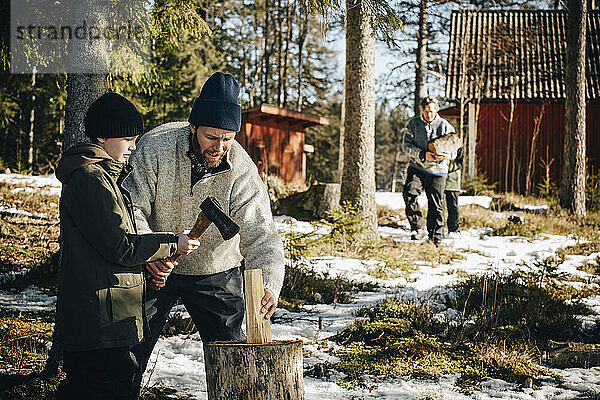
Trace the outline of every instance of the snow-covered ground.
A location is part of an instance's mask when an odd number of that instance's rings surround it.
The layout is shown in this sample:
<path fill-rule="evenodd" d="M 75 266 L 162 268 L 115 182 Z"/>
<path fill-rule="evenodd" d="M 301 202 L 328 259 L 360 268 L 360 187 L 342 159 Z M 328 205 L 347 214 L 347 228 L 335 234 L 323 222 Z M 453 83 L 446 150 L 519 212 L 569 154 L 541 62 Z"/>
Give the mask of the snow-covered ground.
<path fill-rule="evenodd" d="M 344 329 L 354 318 L 354 313 L 362 307 L 374 305 L 390 296 L 398 296 L 406 300 L 425 299 L 442 315 L 450 319 L 458 312 L 446 308 L 444 300 L 455 295 L 449 286 L 458 281 L 461 276 L 495 271 L 500 273 L 517 269 L 534 268 L 533 263 L 554 254 L 558 249 L 577 243 L 575 238 L 548 235 L 532 241 L 518 237 L 490 237 L 486 228 L 462 231 L 452 238 L 444 239 L 443 245 L 463 255 L 464 259 L 454 261 L 447 265 L 420 263 L 414 273 L 392 280 L 375 279 L 367 273 L 379 262 L 337 257 L 325 255 L 307 260 L 307 265 L 319 272 L 327 272 L 332 276 L 344 276 L 353 280 L 374 282 L 382 286 L 377 292 L 359 292 L 352 304 L 323 305 L 305 306 L 306 312 L 292 312 L 279 308 L 273 318 L 272 326 L 274 338 L 278 340 L 299 339 L 303 341 L 305 371 L 316 364 L 337 359 L 327 350 L 338 345 L 326 340 Z M 487 379 L 481 385 L 482 390 L 469 395 L 462 394 L 455 385 L 457 375 L 449 375 L 433 380 L 398 377 L 374 382 L 371 389 L 346 390 L 337 384 L 344 376 L 339 372 L 319 379 L 308 376 L 304 378 L 306 398 L 318 400 L 365 399 L 394 399 L 421 400 L 429 396 L 436 399 L 551 399 L 562 400 L 595 398 L 600 391 L 600 368 L 555 370 L 566 379 L 561 386 L 548 379 L 539 390 L 525 389 L 498 379 Z M 202 347 L 199 335 L 181 335 L 160 339 L 155 348 L 143 382 L 151 385 L 158 384 L 175 388 L 178 395 L 188 395 L 196 399 L 206 399 L 206 380 Z M 53 309 L 56 298 L 46 296 L 33 286 L 20 293 L 0 290 L 0 308 L 36 312 Z M 290 217 L 280 216 L 275 218 L 277 227 L 281 233 L 291 231 L 305 233 L 316 230 L 317 234 L 325 234 L 328 228 L 297 221 Z M 593 263 L 598 254 L 569 257 L 559 267 L 559 271 L 570 275 L 585 276 L 577 267 L 585 262 Z M 401 241 L 411 240 L 407 227 L 396 229 L 382 226 L 379 233 Z M 401 195 L 392 193 L 378 193 L 378 203 L 400 208 Z M 600 314 L 600 296 L 584 300 L 588 305 Z M 593 326 L 600 316 L 596 315 L 582 320 L 583 325 Z M 470 204 L 487 205 L 482 199 L 474 199 Z M 187 313 L 182 306 L 173 312 Z M 8 175 L 0 175 L 0 180 L 5 180 Z M 26 180 L 11 176 L 19 182 Z M 322 330 L 318 327 L 322 317 Z"/>

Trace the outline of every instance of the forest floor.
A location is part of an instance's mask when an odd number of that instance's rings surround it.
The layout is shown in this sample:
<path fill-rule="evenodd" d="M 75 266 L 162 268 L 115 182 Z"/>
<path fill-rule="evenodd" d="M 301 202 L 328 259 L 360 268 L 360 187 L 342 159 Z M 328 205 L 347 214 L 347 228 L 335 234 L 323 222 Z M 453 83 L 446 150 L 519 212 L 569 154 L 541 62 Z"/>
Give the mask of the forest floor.
<path fill-rule="evenodd" d="M 271 322 L 275 340 L 302 339 L 304 348 L 304 386 L 306 399 L 585 399 L 600 399 L 600 367 L 587 368 L 585 361 L 567 368 L 552 367 L 552 342 L 600 343 L 600 214 L 590 212 L 585 219 L 572 218 L 545 200 L 517 196 L 461 197 L 461 232 L 448 234 L 439 248 L 424 240 L 411 241 L 400 193 L 377 193 L 380 241 L 370 242 L 359 239 L 360 224 L 347 209 L 325 220 L 309 222 L 299 221 L 290 216 L 275 216 L 276 224 L 286 246 L 287 274 L 278 309 Z M 58 211 L 59 183 L 52 177 L 0 175 L 0 399 L 50 399 L 62 375 L 48 379 L 39 375 L 51 345 L 57 289 Z M 176 306 L 154 351 L 144 382 L 144 399 L 206 399 L 206 381 L 201 341 L 183 306 Z"/>

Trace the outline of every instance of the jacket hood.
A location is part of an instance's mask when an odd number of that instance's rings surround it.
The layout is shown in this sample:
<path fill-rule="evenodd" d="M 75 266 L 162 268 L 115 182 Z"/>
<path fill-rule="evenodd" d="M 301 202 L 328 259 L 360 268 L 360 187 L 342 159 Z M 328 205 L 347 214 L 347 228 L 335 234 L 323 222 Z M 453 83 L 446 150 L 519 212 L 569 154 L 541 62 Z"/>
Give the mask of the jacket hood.
<path fill-rule="evenodd" d="M 71 176 L 77 169 L 106 160 L 114 161 L 112 157 L 105 151 L 103 147 L 97 144 L 87 143 L 73 146 L 66 151 L 64 153 L 58 164 L 56 171 L 56 176 L 61 183 L 66 184 Z"/>

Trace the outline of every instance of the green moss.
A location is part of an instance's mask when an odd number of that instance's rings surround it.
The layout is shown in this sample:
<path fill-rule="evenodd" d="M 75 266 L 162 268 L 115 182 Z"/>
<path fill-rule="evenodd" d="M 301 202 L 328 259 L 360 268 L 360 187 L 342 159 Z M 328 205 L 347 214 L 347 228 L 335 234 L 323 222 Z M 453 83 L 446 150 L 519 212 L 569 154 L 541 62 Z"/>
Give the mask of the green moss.
<path fill-rule="evenodd" d="M 589 315 L 592 311 L 581 303 L 569 303 L 553 294 L 552 284 L 547 287 L 542 285 L 544 278 L 530 274 L 514 273 L 507 276 L 485 276 L 473 277 L 456 286 L 457 298 L 448 305 L 457 310 L 464 310 L 466 318 L 471 318 L 477 321 L 476 328 L 479 334 L 494 334 L 501 338 L 508 338 L 512 340 L 533 340 L 542 345 L 549 339 L 560 341 L 584 339 L 579 331 L 580 324 L 574 315 Z"/>
<path fill-rule="evenodd" d="M 504 226 L 493 230 L 488 234 L 491 236 L 517 236 L 526 237 L 530 239 L 534 239 L 541 231 L 541 230 L 538 226 L 530 224 L 526 222 L 522 222 L 519 218 L 515 217 L 510 217 L 507 222 Z"/>
<path fill-rule="evenodd" d="M 484 326 L 460 325 L 453 328 L 435 319 L 429 307 L 420 303 L 405 303 L 398 299 L 388 299 L 375 307 L 363 309 L 357 313 L 357 320 L 333 339 L 346 346 L 336 354 L 341 358 L 336 368 L 347 374 L 351 386 L 361 385 L 361 375 L 388 376 L 405 376 L 432 378 L 451 373 L 460 373 L 457 385 L 467 392 L 477 390 L 482 379 L 489 376 L 524 385 L 530 380 L 534 383 L 544 376 L 550 376 L 557 380 L 559 376 L 531 362 L 539 357 L 537 347 L 531 345 L 526 335 L 529 330 L 517 324 L 499 326 L 489 330 Z"/>

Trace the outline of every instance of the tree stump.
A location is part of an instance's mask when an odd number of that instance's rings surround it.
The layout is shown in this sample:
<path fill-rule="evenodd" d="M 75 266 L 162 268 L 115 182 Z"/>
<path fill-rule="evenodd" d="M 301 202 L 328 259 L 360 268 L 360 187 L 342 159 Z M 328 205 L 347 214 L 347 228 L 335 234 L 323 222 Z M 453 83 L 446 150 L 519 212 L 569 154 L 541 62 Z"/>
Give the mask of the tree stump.
<path fill-rule="evenodd" d="M 340 200 L 340 184 L 336 183 L 326 183 L 322 184 L 316 185 L 316 196 L 315 200 L 316 206 L 316 213 L 318 217 L 322 218 L 326 217 L 328 211 L 332 210 L 339 206 Z"/>
<path fill-rule="evenodd" d="M 264 344 L 251 344 L 239 342 L 221 342 L 205 343 L 204 348 L 208 400 L 304 400 L 303 376 L 302 341 L 276 341 Z"/>
<path fill-rule="evenodd" d="M 304 400 L 302 341 L 272 341 L 270 324 L 260 312 L 261 302 L 264 292 L 262 273 L 261 269 L 249 269 L 244 272 L 247 330 L 247 343 L 239 342 L 213 342 L 204 344 L 204 352 L 208 399 L 214 400 Z"/>

